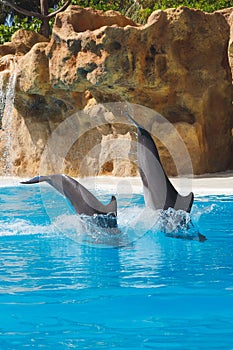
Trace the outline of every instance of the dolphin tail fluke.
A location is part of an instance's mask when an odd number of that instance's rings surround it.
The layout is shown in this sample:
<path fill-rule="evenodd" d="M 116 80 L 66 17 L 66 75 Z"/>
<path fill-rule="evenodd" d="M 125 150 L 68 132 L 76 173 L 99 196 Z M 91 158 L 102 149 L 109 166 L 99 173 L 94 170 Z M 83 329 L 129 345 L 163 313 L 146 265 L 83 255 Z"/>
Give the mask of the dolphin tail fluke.
<path fill-rule="evenodd" d="M 108 214 L 112 214 L 113 216 L 117 216 L 117 204 L 116 197 L 114 196 L 112 196 L 110 203 L 105 206 L 106 211 Z"/>
<path fill-rule="evenodd" d="M 175 209 L 178 210 L 183 210 L 189 213 L 191 210 L 194 199 L 194 196 L 193 191 L 186 196 L 184 196 L 178 195 L 177 200 L 175 205 Z"/>
<path fill-rule="evenodd" d="M 46 181 L 50 178 L 47 176 L 37 176 L 27 181 L 23 181 L 19 183 L 26 184 L 33 184 L 45 181 Z"/>

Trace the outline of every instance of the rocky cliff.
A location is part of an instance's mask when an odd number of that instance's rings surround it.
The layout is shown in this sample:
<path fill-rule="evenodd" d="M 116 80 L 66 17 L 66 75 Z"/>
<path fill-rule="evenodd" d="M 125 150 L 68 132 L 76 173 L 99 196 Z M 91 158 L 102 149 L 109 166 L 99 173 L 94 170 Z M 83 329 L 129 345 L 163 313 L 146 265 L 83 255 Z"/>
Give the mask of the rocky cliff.
<path fill-rule="evenodd" d="M 40 172 L 65 172 L 72 175 L 86 175 L 109 174 L 125 176 L 137 174 L 135 128 L 128 123 L 121 113 L 113 113 L 114 103 L 121 102 L 120 107 L 127 102 L 133 110 L 136 120 L 154 134 L 164 166 L 169 175 L 188 172 L 187 161 L 180 148 L 180 139 L 190 155 L 192 167 L 195 174 L 228 170 L 233 168 L 233 144 L 232 131 L 233 125 L 231 64 L 232 66 L 232 8 L 224 12 L 210 14 L 184 7 L 155 12 L 150 16 L 146 25 L 140 26 L 116 12 L 110 11 L 104 12 L 70 6 L 67 10 L 57 15 L 50 41 L 37 34 L 21 30 L 13 36 L 11 43 L 0 46 L 0 78 L 5 82 L 9 76 L 9 61 L 17 61 L 17 81 L 15 90 L 14 115 L 11 124 L 11 140 L 10 149 L 13 173 L 17 175 L 30 176 Z M 110 112 L 103 112 L 103 107 L 93 108 L 98 103 L 110 103 Z M 51 155 L 45 157 L 46 150 Z M 157 111 L 163 118 L 158 117 Z"/>

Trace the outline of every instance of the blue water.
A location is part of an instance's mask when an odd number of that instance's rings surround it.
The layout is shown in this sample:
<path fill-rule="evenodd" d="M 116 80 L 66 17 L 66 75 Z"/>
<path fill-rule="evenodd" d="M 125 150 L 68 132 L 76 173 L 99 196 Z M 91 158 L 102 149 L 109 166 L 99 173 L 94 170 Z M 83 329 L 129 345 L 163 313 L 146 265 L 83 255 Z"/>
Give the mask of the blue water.
<path fill-rule="evenodd" d="M 102 232 L 92 228 L 91 223 L 86 223 L 76 216 L 60 195 L 48 186 L 26 186 L 21 185 L 0 188 L 0 340 L 0 350 L 43 349 L 186 349 L 233 349 L 233 196 L 209 196 L 196 198 L 191 214 L 191 219 L 196 229 L 208 238 L 203 244 L 197 241 L 194 234 L 193 239 L 186 239 L 184 231 L 182 239 L 169 237 L 155 219 L 154 214 L 144 210 L 143 196 L 139 194 L 120 196 L 118 217 L 120 233 Z M 102 192 L 95 192 L 100 199 L 107 202 L 110 198 L 109 194 Z"/>

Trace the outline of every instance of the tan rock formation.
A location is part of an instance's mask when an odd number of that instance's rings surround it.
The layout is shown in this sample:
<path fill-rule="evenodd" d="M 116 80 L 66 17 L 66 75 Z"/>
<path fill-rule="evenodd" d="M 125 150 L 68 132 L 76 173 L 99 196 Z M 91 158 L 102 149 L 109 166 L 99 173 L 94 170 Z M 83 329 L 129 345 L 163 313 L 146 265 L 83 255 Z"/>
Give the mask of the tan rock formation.
<path fill-rule="evenodd" d="M 70 27 L 60 21 L 56 21 L 54 26 L 53 37 L 48 47 L 48 54 L 50 58 L 50 75 L 53 86 L 61 89 L 66 86 L 75 91 L 82 91 L 89 89 L 97 101 L 125 100 L 138 103 L 158 111 L 172 123 L 185 122 L 193 126 L 194 138 L 198 140 L 200 146 L 194 148 L 198 153 L 191 154 L 194 164 L 195 173 L 209 172 L 223 170 L 229 168 L 232 160 L 232 138 L 230 133 L 232 122 L 232 88 L 230 80 L 230 69 L 228 63 L 227 50 L 229 39 L 229 28 L 223 16 L 219 14 L 208 14 L 203 12 L 182 7 L 182 8 L 154 12 L 150 17 L 146 26 L 138 28 L 131 26 L 121 27 L 107 26 L 94 30 L 70 34 Z M 66 62 L 61 63 L 63 56 Z M 58 52 L 63 52 L 62 57 Z"/>
<path fill-rule="evenodd" d="M 30 51 L 31 49 L 36 43 L 41 42 L 48 42 L 48 39 L 41 35 L 35 32 L 27 30 L 21 29 L 17 31 L 12 35 L 11 42 L 0 45 L 0 58 L 7 55 L 23 55 Z M 0 64 L 0 70 L 6 69 Z"/>
<path fill-rule="evenodd" d="M 31 176 L 39 172 L 65 172 L 71 175 L 96 175 L 106 173 L 107 164 L 102 164 L 92 149 L 101 147 L 102 139 L 102 134 L 87 120 L 80 118 L 79 125 L 78 137 L 73 137 L 74 129 L 69 128 L 63 138 L 64 144 L 61 151 L 63 157 L 60 168 L 55 164 L 59 158 L 59 154 L 49 158 L 47 163 L 41 165 L 41 157 L 48 141 L 54 130 L 67 118 L 77 111 L 81 110 L 93 96 L 87 91 L 81 93 L 71 90 L 66 86 L 62 89 L 57 89 L 52 86 L 50 79 L 50 61 L 45 52 L 48 43 L 40 36 L 33 36 L 33 32 L 29 32 L 21 30 L 8 45 L 3 45 L 0 50 L 3 54 L 2 61 L 2 76 L 6 82 L 10 72 L 10 62 L 13 58 L 17 57 L 19 71 L 15 99 L 15 105 L 16 111 L 11 128 L 16 131 L 11 141 L 11 150 L 14 174 L 22 176 Z M 100 26 L 116 24 L 120 26 L 134 23 L 120 14 L 113 11 L 104 12 L 84 9 L 71 6 L 60 19 L 70 25 L 70 35 L 76 30 L 85 30 L 85 24 L 92 28 Z M 19 49 L 18 41 L 21 37 L 21 48 L 27 48 L 32 44 L 29 50 Z M 66 142 L 69 144 L 69 139 L 73 139 L 74 143 L 67 148 Z M 119 173 L 115 170 L 116 174 L 124 174 L 121 169 Z M 58 59 L 62 57 L 63 53 L 60 52 Z M 111 125 L 108 131 L 112 134 Z M 62 149 L 67 149 L 64 155 Z M 11 51 L 17 55 L 10 55 Z M 117 166 L 116 160 L 113 167 Z M 133 172 L 135 173 L 136 165 Z"/>
<path fill-rule="evenodd" d="M 53 29 L 52 37 L 47 49 L 47 54 L 49 58 L 50 70 L 50 81 L 53 86 L 57 88 L 74 90 L 75 91 L 83 91 L 88 89 L 92 84 L 85 82 L 85 77 L 90 73 L 98 66 L 99 75 L 102 76 L 102 72 L 101 63 L 106 55 L 106 49 L 102 42 L 102 37 L 100 33 L 108 28 L 115 30 L 119 28 L 123 28 L 128 25 L 136 25 L 133 21 L 123 16 L 119 13 L 114 11 L 96 11 L 92 9 L 86 9 L 75 6 L 70 6 L 65 12 L 57 15 Z M 76 80 L 79 85 L 76 89 Z"/>
<path fill-rule="evenodd" d="M 0 56 L 20 52 L 19 66 L 20 70 L 17 83 L 15 105 L 16 111 L 13 126 L 15 136 L 12 141 L 13 159 L 16 175 L 35 175 L 41 164 L 41 155 L 49 139 L 56 127 L 63 124 L 74 113 L 86 106 L 86 110 L 97 102 L 126 101 L 144 106 L 150 109 L 142 109 L 135 107 L 135 116 L 142 125 L 152 132 L 157 140 L 159 149 L 164 166 L 168 173 L 173 175 L 187 171 L 187 159 L 181 156 L 180 144 L 177 140 L 177 131 L 183 140 L 190 154 L 194 173 L 199 174 L 209 172 L 223 171 L 233 167 L 233 140 L 231 132 L 233 125 L 231 72 L 228 59 L 229 39 L 231 16 L 219 13 L 210 14 L 184 7 L 153 12 L 145 26 L 139 26 L 118 13 L 111 11 L 105 12 L 71 6 L 67 10 L 57 15 L 53 29 L 53 33 L 49 44 L 40 38 L 29 48 L 31 44 L 24 45 L 30 49 L 15 49 L 11 52 L 0 46 Z M 49 159 L 61 159 L 66 153 L 60 169 L 72 175 L 96 174 L 135 175 L 137 170 L 135 148 L 135 135 L 125 119 L 99 113 L 92 115 L 77 114 L 77 124 L 67 130 L 65 135 L 70 142 L 62 144 L 62 138 L 58 138 L 63 146 L 56 151 L 56 141 L 53 147 L 54 155 Z M 154 111 L 160 112 L 173 127 L 169 128 L 164 124 L 159 125 L 155 121 Z M 50 173 L 57 169 L 52 160 L 43 170 Z M 171 152 L 171 148 L 176 150 L 175 163 Z M 61 135 L 63 130 L 57 129 Z"/>
<path fill-rule="evenodd" d="M 224 16 L 224 17 L 228 23 L 230 28 L 230 37 L 228 50 L 230 67 L 231 67 L 232 79 L 233 81 L 233 7 L 225 9 L 221 10 L 215 12 L 218 13 Z"/>

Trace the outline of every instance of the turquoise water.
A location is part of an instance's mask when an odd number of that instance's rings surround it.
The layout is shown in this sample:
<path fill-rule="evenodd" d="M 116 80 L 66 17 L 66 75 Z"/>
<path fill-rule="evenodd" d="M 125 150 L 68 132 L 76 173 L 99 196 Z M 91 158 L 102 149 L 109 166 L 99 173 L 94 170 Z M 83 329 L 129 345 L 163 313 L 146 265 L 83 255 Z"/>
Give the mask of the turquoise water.
<path fill-rule="evenodd" d="M 183 229 L 183 239 L 169 238 L 158 224 L 153 213 L 144 210 L 143 196 L 139 194 L 120 196 L 118 218 L 120 233 L 114 235 L 110 232 L 100 232 L 84 219 L 78 218 L 60 196 L 48 186 L 20 186 L 0 187 L 0 312 L 0 350 L 43 349 L 178 349 L 233 349 L 233 196 L 208 196 L 196 198 L 190 215 L 196 229 L 207 237 L 207 241 L 201 243 L 185 235 Z M 102 200 L 108 202 L 110 195 L 104 192 L 97 191 L 96 195 Z"/>

